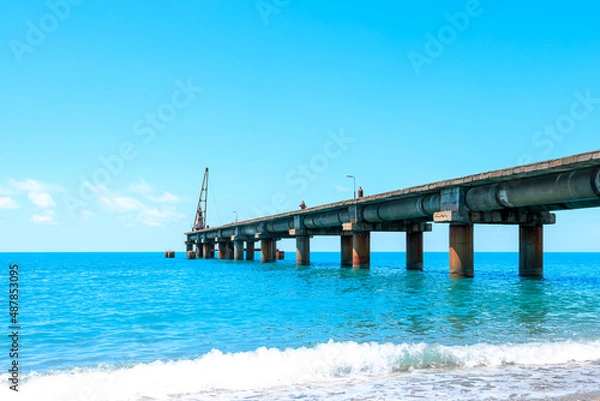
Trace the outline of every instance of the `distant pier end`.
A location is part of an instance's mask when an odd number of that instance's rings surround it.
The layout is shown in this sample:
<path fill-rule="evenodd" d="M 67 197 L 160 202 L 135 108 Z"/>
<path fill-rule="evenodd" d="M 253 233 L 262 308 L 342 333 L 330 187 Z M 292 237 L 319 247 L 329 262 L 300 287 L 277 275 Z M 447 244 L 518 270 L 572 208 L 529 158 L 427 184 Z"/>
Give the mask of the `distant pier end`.
<path fill-rule="evenodd" d="M 260 241 L 261 262 L 277 261 L 277 241 L 286 238 L 296 238 L 296 265 L 310 265 L 310 238 L 319 235 L 339 236 L 341 243 L 341 265 L 359 269 L 370 268 L 370 232 L 406 232 L 406 268 L 410 270 L 423 270 L 423 233 L 432 231 L 432 223 L 449 224 L 450 276 L 463 278 L 474 277 L 474 227 L 478 224 L 519 225 L 519 275 L 523 277 L 543 277 L 543 226 L 557 222 L 554 211 L 600 207 L 600 150 L 573 156 L 464 177 L 295 211 L 186 233 L 186 250 L 189 258 L 212 258 L 217 247 L 220 259 L 244 260 L 254 260 L 255 243 Z"/>

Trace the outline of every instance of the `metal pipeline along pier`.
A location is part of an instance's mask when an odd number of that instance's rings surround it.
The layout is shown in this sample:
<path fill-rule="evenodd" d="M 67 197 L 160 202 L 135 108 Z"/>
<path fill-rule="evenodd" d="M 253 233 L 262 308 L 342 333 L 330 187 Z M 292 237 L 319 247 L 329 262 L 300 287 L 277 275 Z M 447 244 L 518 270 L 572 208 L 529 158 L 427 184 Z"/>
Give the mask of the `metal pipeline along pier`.
<path fill-rule="evenodd" d="M 541 277 L 543 273 L 543 226 L 557 222 L 553 211 L 600 207 L 600 150 L 573 156 L 479 174 L 285 213 L 185 233 L 187 258 L 214 258 L 216 248 L 219 259 L 254 260 L 255 243 L 261 240 L 260 249 L 261 261 L 267 263 L 276 261 L 276 242 L 284 238 L 296 238 L 296 263 L 301 266 L 310 264 L 310 238 L 319 235 L 339 236 L 341 243 L 341 265 L 361 269 L 370 268 L 370 232 L 406 232 L 406 268 L 410 270 L 423 270 L 423 233 L 432 230 L 432 223 L 449 224 L 450 276 L 455 277 L 474 277 L 474 225 L 482 224 L 519 225 L 519 275 L 525 277 Z"/>

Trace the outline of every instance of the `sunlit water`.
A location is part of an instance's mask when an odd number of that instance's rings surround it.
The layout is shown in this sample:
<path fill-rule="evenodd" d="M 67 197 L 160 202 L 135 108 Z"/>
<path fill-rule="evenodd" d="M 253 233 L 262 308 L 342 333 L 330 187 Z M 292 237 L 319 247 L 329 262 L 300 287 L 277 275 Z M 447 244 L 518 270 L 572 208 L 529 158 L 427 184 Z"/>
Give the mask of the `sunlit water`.
<path fill-rule="evenodd" d="M 403 253 L 373 253 L 371 270 L 340 269 L 338 253 L 313 253 L 311 267 L 296 268 L 293 254 L 273 264 L 209 260 L 164 259 L 162 254 L 1 254 L 5 267 L 0 273 L 1 286 L 8 289 L 8 264 L 17 262 L 20 268 L 20 373 L 19 400 L 131 400 L 278 399 L 339 400 L 362 399 L 539 399 L 600 390 L 600 254 L 546 254 L 545 279 L 525 280 L 517 276 L 518 254 L 477 254 L 475 279 L 450 280 L 447 254 L 426 253 L 424 272 L 405 271 Z M 8 335 L 1 336 L 0 366 L 4 373 L 10 367 Z M 0 399 L 15 396 L 8 388 L 8 373 L 0 374 Z M 2 327 L 9 327 L 7 291 L 3 291 L 6 305 Z"/>

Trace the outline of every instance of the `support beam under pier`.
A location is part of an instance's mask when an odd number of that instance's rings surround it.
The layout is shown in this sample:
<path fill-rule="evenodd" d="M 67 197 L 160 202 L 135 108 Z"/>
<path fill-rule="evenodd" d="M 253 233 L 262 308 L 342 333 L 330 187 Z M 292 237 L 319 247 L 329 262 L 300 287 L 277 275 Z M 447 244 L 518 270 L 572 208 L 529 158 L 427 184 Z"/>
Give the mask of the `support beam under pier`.
<path fill-rule="evenodd" d="M 303 266 L 310 265 L 310 236 L 301 235 L 296 237 L 296 264 L 299 266 Z"/>
<path fill-rule="evenodd" d="M 423 270 L 423 231 L 406 231 L 406 266 L 407 270 Z"/>
<path fill-rule="evenodd" d="M 349 235 L 343 235 L 339 238 L 341 238 L 341 267 L 351 267 L 353 264 L 353 236 Z"/>
<path fill-rule="evenodd" d="M 519 275 L 522 277 L 543 277 L 543 225 L 519 225 Z"/>
<path fill-rule="evenodd" d="M 366 231 L 364 232 L 357 232 L 353 233 L 353 269 L 370 269 L 370 232 Z"/>
<path fill-rule="evenodd" d="M 469 278 L 474 277 L 474 228 L 473 224 L 450 224 L 450 276 L 457 278 Z"/>

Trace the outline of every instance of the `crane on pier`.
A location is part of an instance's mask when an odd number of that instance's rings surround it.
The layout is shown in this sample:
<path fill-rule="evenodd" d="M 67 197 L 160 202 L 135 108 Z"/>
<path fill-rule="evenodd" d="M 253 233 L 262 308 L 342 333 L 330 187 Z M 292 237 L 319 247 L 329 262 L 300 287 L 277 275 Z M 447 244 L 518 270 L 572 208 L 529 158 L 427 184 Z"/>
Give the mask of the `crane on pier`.
<path fill-rule="evenodd" d="M 206 225 L 207 207 L 208 188 L 209 170 L 208 166 L 205 170 L 200 193 L 199 198 L 196 214 L 192 228 L 193 231 L 199 231 L 207 227 Z"/>

